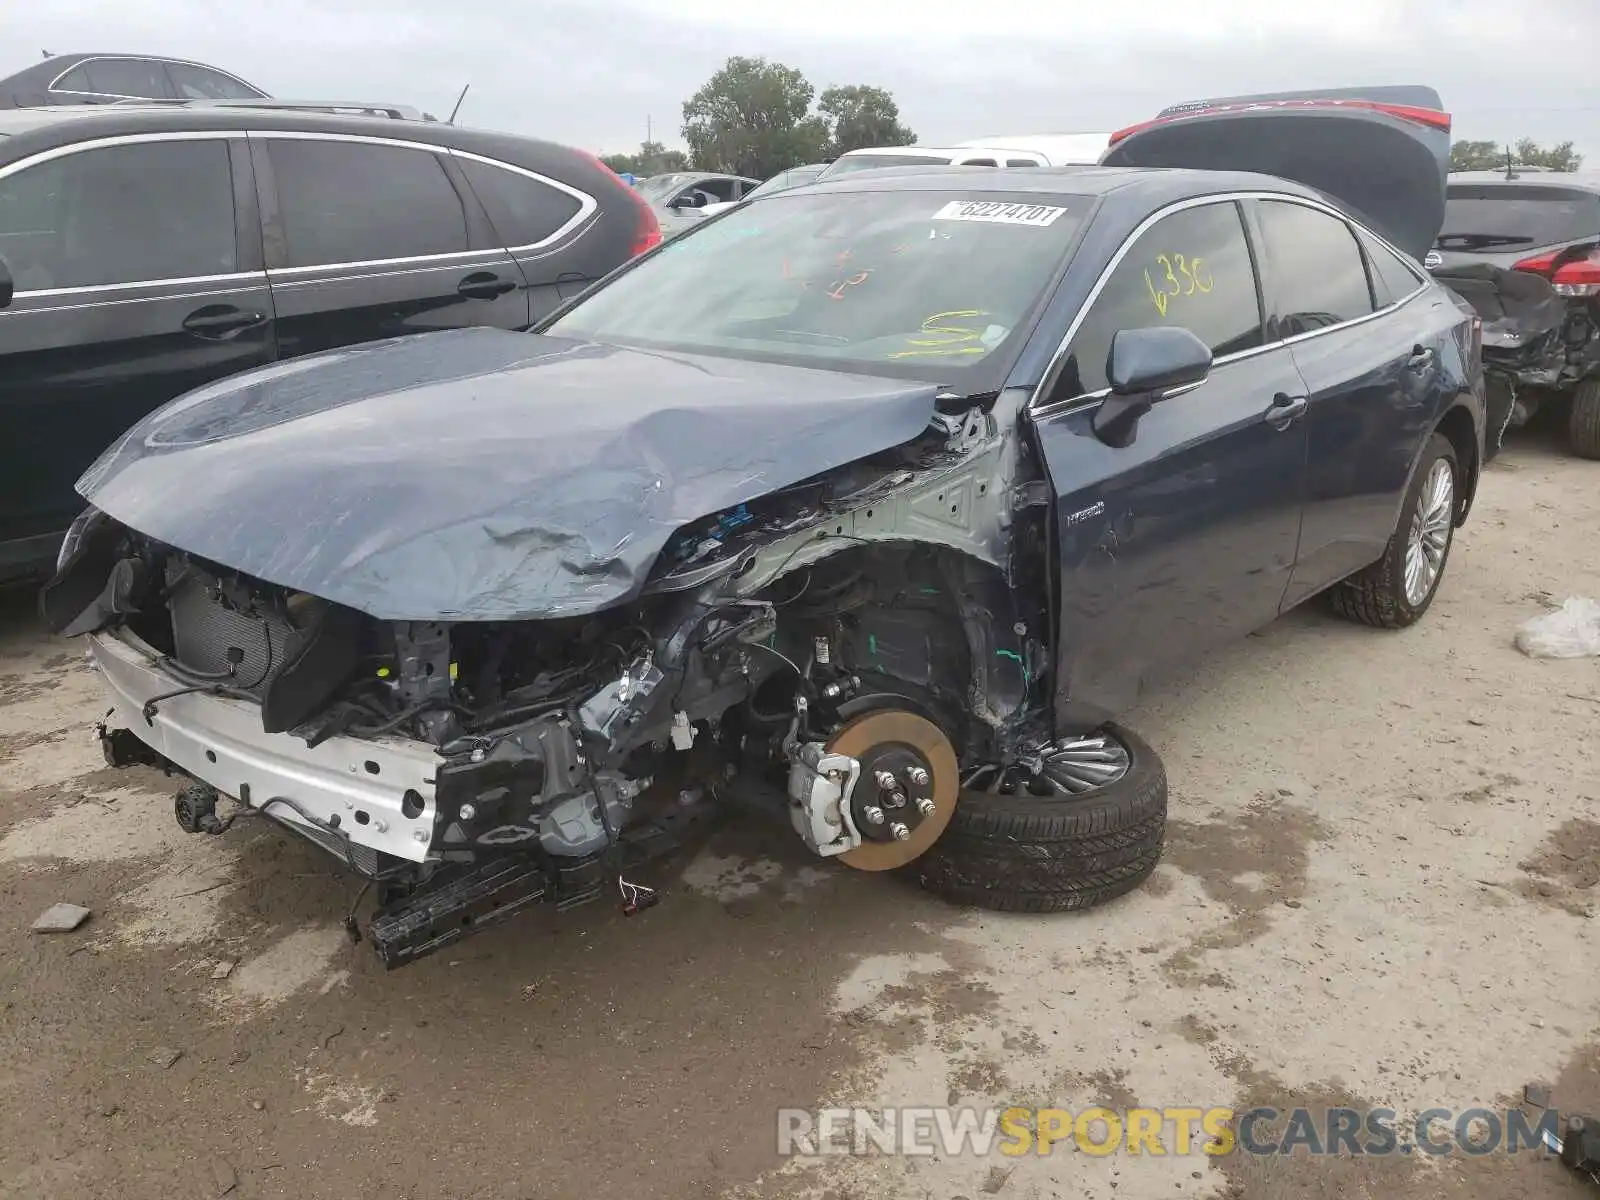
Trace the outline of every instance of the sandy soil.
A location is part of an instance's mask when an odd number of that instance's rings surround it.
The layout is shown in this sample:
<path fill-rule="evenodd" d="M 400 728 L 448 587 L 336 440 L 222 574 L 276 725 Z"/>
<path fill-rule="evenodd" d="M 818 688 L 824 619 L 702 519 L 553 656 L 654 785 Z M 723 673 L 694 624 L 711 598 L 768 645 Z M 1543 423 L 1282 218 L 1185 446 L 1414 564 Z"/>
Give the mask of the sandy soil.
<path fill-rule="evenodd" d="M 1511 648 L 1514 626 L 1569 593 L 1600 596 L 1600 468 L 1524 443 L 1489 472 L 1432 614 L 1415 631 L 1380 635 L 1302 610 L 1160 688 L 1130 720 L 1166 757 L 1173 787 L 1168 856 L 1148 886 L 1102 911 L 1047 919 L 960 914 L 896 881 L 818 866 L 782 831 L 734 825 L 654 875 L 668 899 L 632 921 L 601 904 L 558 917 L 541 911 L 391 976 L 338 928 L 355 890 L 323 853 L 253 821 L 220 838 L 185 838 L 171 818 L 171 786 L 157 774 L 104 771 L 88 728 L 104 709 L 76 648 L 41 636 L 21 599 L 0 623 L 0 1197 L 39 1200 L 247 1197 L 525 1200 L 603 1197 L 1061 1198 L 1582 1196 L 1589 1193 L 1543 1156 L 1324 1158 L 1091 1157 L 1068 1148 L 1018 1160 L 864 1158 L 779 1162 L 775 1110 L 833 1104 L 1385 1105 L 1400 1112 L 1516 1103 L 1527 1080 L 1549 1080 L 1561 1106 L 1600 1110 L 1600 987 L 1592 906 L 1600 865 L 1600 661 L 1535 662 Z M 91 906 L 94 918 L 72 935 L 29 935 L 31 919 L 58 899 Z"/>

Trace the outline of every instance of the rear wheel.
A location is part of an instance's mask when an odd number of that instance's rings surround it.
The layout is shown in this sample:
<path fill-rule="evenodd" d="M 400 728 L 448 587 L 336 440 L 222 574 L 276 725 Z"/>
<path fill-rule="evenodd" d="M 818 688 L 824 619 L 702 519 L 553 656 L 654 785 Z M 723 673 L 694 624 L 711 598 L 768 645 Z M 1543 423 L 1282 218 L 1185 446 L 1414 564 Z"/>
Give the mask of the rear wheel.
<path fill-rule="evenodd" d="M 1412 626 L 1430 607 L 1444 572 L 1452 544 L 1457 508 L 1459 469 L 1453 445 L 1442 434 L 1432 434 L 1401 509 L 1399 523 L 1381 559 L 1336 585 L 1328 594 L 1333 611 L 1347 619 L 1379 628 L 1396 629 Z"/>
<path fill-rule="evenodd" d="M 1167 808 L 1167 781 L 1162 763 L 1152 748 L 1129 730 L 1110 724 L 1094 734 L 1048 743 L 1008 766 L 982 766 L 964 771 L 961 796 L 945 833 L 916 864 L 922 886 L 954 903 L 1002 911 L 1047 912 L 1089 908 L 1129 892 L 1152 873 L 1162 854 Z"/>
<path fill-rule="evenodd" d="M 1600 378 L 1591 378 L 1580 383 L 1571 399 L 1568 427 L 1568 444 L 1574 454 L 1591 459 L 1600 459 Z"/>

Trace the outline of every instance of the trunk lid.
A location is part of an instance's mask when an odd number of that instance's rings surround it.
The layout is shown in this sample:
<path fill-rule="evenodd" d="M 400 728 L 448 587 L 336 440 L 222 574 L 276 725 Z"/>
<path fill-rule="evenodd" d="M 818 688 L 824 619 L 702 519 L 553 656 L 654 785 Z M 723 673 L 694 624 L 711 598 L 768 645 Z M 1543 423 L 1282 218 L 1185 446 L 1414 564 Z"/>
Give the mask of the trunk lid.
<path fill-rule="evenodd" d="M 1436 91 L 1419 85 L 1277 93 L 1214 99 L 1169 107 L 1152 120 L 1115 133 L 1100 163 L 1110 166 L 1172 167 L 1253 172 L 1279 177 L 1316 189 L 1342 204 L 1401 249 L 1421 261 L 1431 249 L 1444 217 L 1451 122 Z"/>
<path fill-rule="evenodd" d="M 142 420 L 85 473 L 77 488 L 86 500 L 127 527 L 210 562 L 388 620 L 519 620 L 592 613 L 636 596 L 665 544 L 681 526 L 919 437 L 937 412 L 935 385 L 790 366 L 622 348 L 478 327 L 424 334 L 344 349 L 246 372 L 182 397 Z"/>

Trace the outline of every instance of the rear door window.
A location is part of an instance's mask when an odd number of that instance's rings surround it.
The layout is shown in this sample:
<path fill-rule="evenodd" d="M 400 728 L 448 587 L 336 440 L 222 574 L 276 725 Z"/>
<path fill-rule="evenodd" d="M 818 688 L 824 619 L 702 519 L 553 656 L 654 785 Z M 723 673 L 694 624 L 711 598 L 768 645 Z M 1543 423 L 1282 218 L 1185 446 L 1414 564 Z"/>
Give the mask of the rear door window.
<path fill-rule="evenodd" d="M 1573 188 L 1482 184 L 1458 184 L 1449 186 L 1444 224 L 1435 244 L 1439 249 L 1463 252 L 1509 252 L 1531 247 L 1542 247 L 1600 237 L 1600 193 Z"/>
<path fill-rule="evenodd" d="M 522 248 L 538 245 L 556 236 L 581 210 L 582 202 L 576 197 L 522 173 L 459 156 L 457 162 L 499 236 L 508 248 Z"/>
<path fill-rule="evenodd" d="M 1030 159 L 1007 158 L 1005 166 L 1010 167 L 1035 167 L 1041 165 Z"/>
<path fill-rule="evenodd" d="M 1371 238 L 1363 236 L 1361 242 L 1367 256 L 1375 306 L 1379 308 L 1386 307 L 1415 292 L 1422 282 L 1421 277 L 1398 256 Z"/>
<path fill-rule="evenodd" d="M 1348 223 L 1321 210 L 1286 201 L 1259 201 L 1255 208 L 1262 235 L 1264 284 L 1270 306 L 1268 326 L 1275 338 L 1284 338 L 1353 320 L 1375 311 L 1362 252 Z"/>
<path fill-rule="evenodd" d="M 303 267 L 362 263 L 465 252 L 469 246 L 465 208 L 437 155 L 425 150 L 341 141 L 285 138 L 269 140 L 268 146 L 287 243 L 287 267 Z"/>
<path fill-rule="evenodd" d="M 1121 330 L 1151 327 L 1187 327 L 1219 358 L 1263 345 L 1263 325 L 1254 270 L 1238 207 L 1232 202 L 1218 202 L 1180 211 L 1161 219 L 1137 239 L 1117 264 L 1074 337 L 1065 370 L 1077 376 L 1073 394 L 1093 393 L 1108 388 L 1107 359 L 1114 335 Z"/>
<path fill-rule="evenodd" d="M 219 99 L 226 100 L 259 98 L 262 94 L 238 80 L 217 71 L 194 65 L 178 63 L 167 63 L 166 69 L 177 95 L 189 99 Z"/>
<path fill-rule="evenodd" d="M 168 98 L 172 95 L 163 64 L 152 60 L 124 58 L 94 60 L 86 65 L 93 91 L 104 95 L 145 98 Z"/>
<path fill-rule="evenodd" d="M 0 179 L 0 252 L 10 265 L 17 291 L 94 287 L 231 274 L 237 272 L 237 247 L 232 176 L 227 143 L 221 139 L 149 142 L 84 151 L 41 163 Z"/>

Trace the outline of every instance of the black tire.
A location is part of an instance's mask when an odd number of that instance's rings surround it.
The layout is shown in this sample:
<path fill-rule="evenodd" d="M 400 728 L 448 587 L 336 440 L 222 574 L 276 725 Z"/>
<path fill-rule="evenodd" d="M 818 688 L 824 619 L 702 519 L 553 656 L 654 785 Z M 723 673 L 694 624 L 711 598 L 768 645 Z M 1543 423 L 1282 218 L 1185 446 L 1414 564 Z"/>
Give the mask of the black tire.
<path fill-rule="evenodd" d="M 994 910 L 1038 913 L 1088 909 L 1127 893 L 1148 877 L 1159 862 L 1164 844 L 1168 791 L 1164 767 L 1153 749 L 1130 731 L 1114 725 L 1105 727 L 1129 751 L 1130 768 L 1121 779 L 1095 791 L 1071 797 L 1042 797 L 963 791 L 948 828 L 916 866 L 921 886 L 956 904 Z"/>
<path fill-rule="evenodd" d="M 1454 485 L 1453 508 L 1459 509 L 1462 485 L 1462 470 L 1451 442 L 1441 434 L 1434 433 L 1429 440 L 1401 508 L 1398 524 L 1381 559 L 1330 588 L 1328 599 L 1334 612 L 1345 619 L 1381 629 L 1400 629 L 1415 624 L 1430 607 L 1445 573 L 1454 540 L 1454 519 L 1448 529 L 1446 545 L 1436 578 L 1421 602 L 1414 605 L 1405 597 L 1405 563 L 1412 522 L 1422 498 L 1422 490 L 1435 464 L 1442 459 L 1450 463 Z"/>
<path fill-rule="evenodd" d="M 1600 460 L 1600 379 L 1593 378 L 1580 382 L 1571 399 L 1568 421 L 1568 444 L 1573 453 L 1584 458 Z"/>

